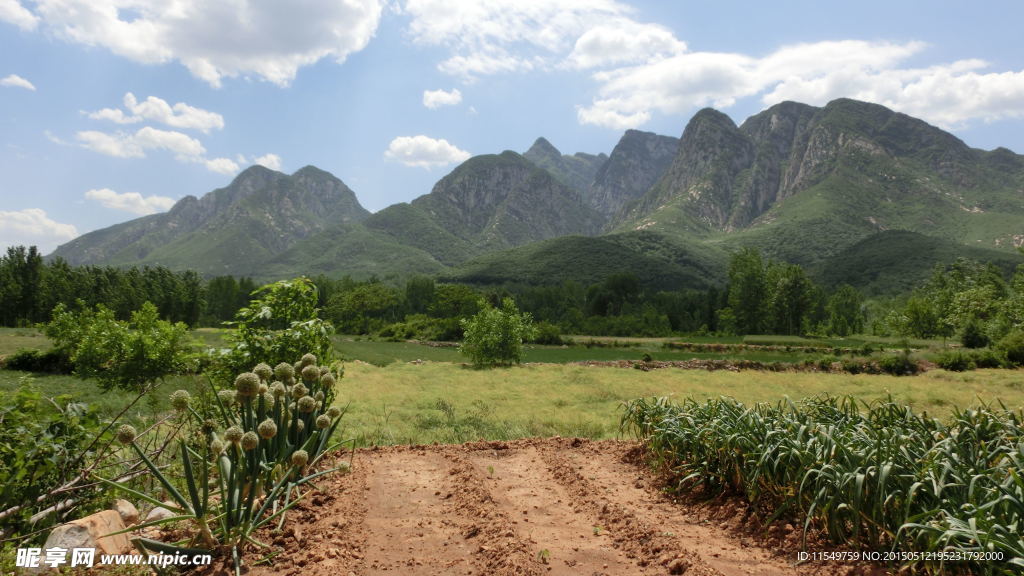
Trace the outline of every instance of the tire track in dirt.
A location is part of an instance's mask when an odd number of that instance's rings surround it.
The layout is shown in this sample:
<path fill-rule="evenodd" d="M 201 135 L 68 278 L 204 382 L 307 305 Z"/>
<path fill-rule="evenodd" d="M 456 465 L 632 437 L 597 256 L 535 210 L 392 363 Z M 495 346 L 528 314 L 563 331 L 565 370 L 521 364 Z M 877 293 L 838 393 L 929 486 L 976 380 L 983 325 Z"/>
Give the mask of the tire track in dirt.
<path fill-rule="evenodd" d="M 770 551 L 736 538 L 720 528 L 692 521 L 684 511 L 657 492 L 652 492 L 646 485 L 643 471 L 622 462 L 620 458 L 593 459 L 592 451 L 586 449 L 565 456 L 569 465 L 576 468 L 606 500 L 621 504 L 627 502 L 632 513 L 644 523 L 658 527 L 660 532 L 681 542 L 686 547 L 697 552 L 710 566 L 725 574 L 760 576 L 790 576 L 798 571 L 790 562 L 772 555 Z"/>
<path fill-rule="evenodd" d="M 657 573 L 645 569 L 627 558 L 601 529 L 595 516 L 578 513 L 572 498 L 552 476 L 535 448 L 529 447 L 523 449 L 501 450 L 478 450 L 469 457 L 479 472 L 486 474 L 486 483 L 491 490 L 500 509 L 513 518 L 516 530 L 530 545 L 534 560 L 545 566 L 547 573 L 554 575 L 570 575 L 581 574 L 596 575 L 611 574 L 627 576 Z"/>
<path fill-rule="evenodd" d="M 554 438 L 439 446 L 386 447 L 356 451 L 351 474 L 326 476 L 291 513 L 283 533 L 267 529 L 257 538 L 272 544 L 273 550 L 247 552 L 248 576 L 339 575 L 343 576 L 456 574 L 461 575 L 516 576 L 552 575 L 619 576 L 682 574 L 699 576 L 838 576 L 852 573 L 842 565 L 793 566 L 788 558 L 796 551 L 791 545 L 781 552 L 735 529 L 738 516 L 728 516 L 729 526 L 717 527 L 721 517 L 711 514 L 709 526 L 704 509 L 667 500 L 646 470 L 625 460 L 637 443 Z M 269 556 L 267 565 L 256 565 L 259 559 Z"/>

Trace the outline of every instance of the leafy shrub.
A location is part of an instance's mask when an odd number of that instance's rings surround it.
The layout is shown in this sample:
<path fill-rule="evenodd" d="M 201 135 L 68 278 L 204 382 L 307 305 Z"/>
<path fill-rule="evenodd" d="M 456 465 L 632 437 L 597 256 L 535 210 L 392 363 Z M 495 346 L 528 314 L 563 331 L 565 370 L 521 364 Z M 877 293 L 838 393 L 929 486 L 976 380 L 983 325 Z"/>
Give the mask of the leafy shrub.
<path fill-rule="evenodd" d="M 249 306 L 239 310 L 234 321 L 226 324 L 237 326 L 237 330 L 231 335 L 233 347 L 219 355 L 216 360 L 218 366 L 213 375 L 219 380 L 228 381 L 235 375 L 260 362 L 272 365 L 298 357 L 305 353 L 312 353 L 328 364 L 332 358 L 333 348 L 330 338 L 334 331 L 332 325 L 319 318 L 317 287 L 306 277 L 264 285 L 253 293 L 254 297 Z"/>
<path fill-rule="evenodd" d="M 974 349 L 987 347 L 990 343 L 990 339 L 984 331 L 980 322 L 977 319 L 973 318 L 965 324 L 960 339 L 962 345 L 966 348 Z"/>
<path fill-rule="evenodd" d="M 960 351 L 948 351 L 943 353 L 936 359 L 936 363 L 942 368 L 946 370 L 960 372 L 970 370 L 974 370 L 977 366 L 974 361 L 971 354 Z"/>
<path fill-rule="evenodd" d="M 140 391 L 165 376 L 183 369 L 185 365 L 187 326 L 182 323 L 171 323 L 160 319 L 157 308 L 147 301 L 138 311 L 132 312 L 129 322 L 118 321 L 111 310 L 99 304 L 95 309 L 69 310 L 62 304 L 54 308 L 51 322 L 46 325 L 45 334 L 53 340 L 57 352 L 67 356 L 75 367 L 75 373 L 84 378 L 95 379 L 104 391 L 116 388 L 128 391 Z"/>
<path fill-rule="evenodd" d="M 990 349 L 984 349 L 971 352 L 971 357 L 977 368 L 999 368 L 1004 366 L 1004 360 L 994 351 Z"/>
<path fill-rule="evenodd" d="M 1024 365 L 1024 331 L 1018 330 L 1014 330 L 1000 340 L 996 347 L 1004 354 L 1008 363 L 1013 366 L 1020 366 Z"/>
<path fill-rule="evenodd" d="M 879 368 L 885 373 L 898 376 L 905 375 L 913 375 L 919 372 L 920 368 L 916 362 L 910 358 L 909 352 L 904 351 L 903 353 L 881 357 L 878 362 Z"/>
<path fill-rule="evenodd" d="M 495 308 L 485 303 L 481 303 L 481 310 L 473 317 L 462 321 L 465 336 L 459 351 L 470 357 L 475 366 L 509 365 L 521 362 L 523 341 L 533 336 L 532 316 L 528 313 L 520 313 L 512 299 L 504 298 L 501 308 Z"/>
<path fill-rule="evenodd" d="M 535 327 L 535 333 L 532 342 L 543 345 L 561 345 L 565 342 L 561 339 L 560 329 L 558 326 L 548 322 L 540 322 Z"/>
<path fill-rule="evenodd" d="M 73 465 L 81 460 L 82 452 L 94 437 L 99 426 L 99 419 L 96 413 L 85 404 L 72 402 L 67 395 L 48 399 L 26 377 L 15 392 L 0 391 L 0 510 L 7 510 L 17 505 L 36 502 L 39 497 L 64 484 L 79 471 Z M 37 507 L 27 506 L 17 513 L 2 520 L 6 534 L 10 531 L 16 534 L 32 532 L 28 519 L 39 508 L 46 508 L 56 502 L 44 499 Z M 79 500 L 79 506 L 86 505 L 87 501 Z"/>
<path fill-rule="evenodd" d="M 39 373 L 62 374 L 69 374 L 73 372 L 74 366 L 65 353 L 59 350 L 53 349 L 47 351 L 29 350 L 20 350 L 2 361 L 3 369 Z"/>

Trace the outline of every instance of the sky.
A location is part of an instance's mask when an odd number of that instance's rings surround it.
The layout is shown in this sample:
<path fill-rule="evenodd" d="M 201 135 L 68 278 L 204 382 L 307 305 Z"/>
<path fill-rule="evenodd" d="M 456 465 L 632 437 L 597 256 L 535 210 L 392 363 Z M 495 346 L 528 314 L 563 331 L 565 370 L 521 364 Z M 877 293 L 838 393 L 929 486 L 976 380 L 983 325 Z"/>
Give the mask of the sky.
<path fill-rule="evenodd" d="M 841 96 L 875 102 L 949 130 L 973 148 L 1024 150 L 1024 3 L 1014 0 L 970 3 L 950 1 L 777 2 L 565 0 L 0 0 L 0 251 L 11 245 L 37 245 L 44 254 L 81 234 L 169 208 L 185 195 L 200 196 L 227 184 L 243 169 L 257 163 L 289 174 L 312 164 L 341 178 L 371 212 L 429 193 L 434 183 L 472 155 L 526 150 L 542 135 L 563 152 L 610 153 L 626 128 L 679 136 L 694 113 L 705 106 L 720 109 L 738 122 L 785 99 L 820 105 Z"/>

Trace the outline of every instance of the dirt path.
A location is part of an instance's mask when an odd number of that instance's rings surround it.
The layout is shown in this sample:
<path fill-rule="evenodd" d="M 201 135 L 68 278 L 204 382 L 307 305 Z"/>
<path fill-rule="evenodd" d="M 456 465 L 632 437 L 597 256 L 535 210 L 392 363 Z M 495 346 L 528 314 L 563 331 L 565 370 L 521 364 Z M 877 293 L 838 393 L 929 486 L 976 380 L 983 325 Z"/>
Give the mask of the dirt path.
<path fill-rule="evenodd" d="M 416 575 L 620 575 L 687 574 L 691 576 L 804 576 L 878 572 L 873 568 L 831 564 L 794 566 L 797 550 L 775 550 L 741 531 L 738 513 L 712 522 L 706 513 L 674 503 L 659 491 L 644 468 L 634 463 L 635 443 L 562 439 L 530 440 L 445 446 L 384 448 L 357 452 L 352 474 L 326 479 L 289 521 L 289 527 L 272 542 L 281 550 L 270 565 L 253 566 L 249 574 L 283 576 L 312 574 L 365 576 L 387 574 Z M 786 542 L 785 533 L 775 543 Z"/>

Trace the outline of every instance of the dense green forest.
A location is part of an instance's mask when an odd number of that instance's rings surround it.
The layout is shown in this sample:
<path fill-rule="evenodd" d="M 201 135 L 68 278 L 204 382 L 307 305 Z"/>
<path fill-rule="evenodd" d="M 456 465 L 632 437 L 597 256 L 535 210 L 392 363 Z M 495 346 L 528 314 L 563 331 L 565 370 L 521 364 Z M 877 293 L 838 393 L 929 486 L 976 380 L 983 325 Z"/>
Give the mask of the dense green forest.
<path fill-rule="evenodd" d="M 985 346 L 1024 325 L 1024 270 L 1008 276 L 1005 267 L 962 259 L 936 267 L 931 277 L 903 298 L 868 302 L 859 291 L 844 283 L 829 289 L 814 282 L 802 266 L 766 259 L 754 249 L 744 249 L 732 255 L 725 284 L 701 290 L 656 288 L 631 273 L 618 273 L 586 286 L 568 279 L 551 285 L 507 284 L 481 286 L 440 282 L 429 276 L 414 276 L 402 283 L 391 280 L 314 277 L 319 307 L 339 332 L 397 339 L 458 340 L 462 335 L 459 319 L 475 314 L 483 301 L 495 304 L 509 296 L 539 324 L 539 341 L 557 343 L 562 333 L 619 336 L 658 336 L 711 333 L 845 336 L 869 331 L 878 335 L 957 338 L 972 346 Z M 11 247 L 0 258 L 0 325 L 21 326 L 48 321 L 53 308 L 62 303 L 72 308 L 102 304 L 123 320 L 146 301 L 154 303 L 162 318 L 192 326 L 218 326 L 233 319 L 257 287 L 251 278 L 224 276 L 203 279 L 194 271 L 175 272 L 163 267 L 123 268 L 90 266 L 74 267 L 59 259 L 45 261 L 35 247 Z"/>

